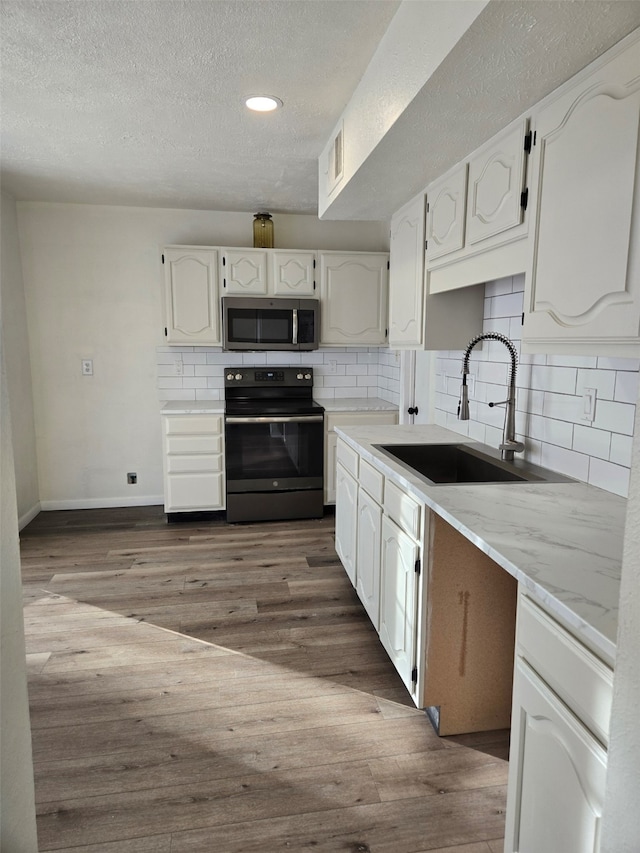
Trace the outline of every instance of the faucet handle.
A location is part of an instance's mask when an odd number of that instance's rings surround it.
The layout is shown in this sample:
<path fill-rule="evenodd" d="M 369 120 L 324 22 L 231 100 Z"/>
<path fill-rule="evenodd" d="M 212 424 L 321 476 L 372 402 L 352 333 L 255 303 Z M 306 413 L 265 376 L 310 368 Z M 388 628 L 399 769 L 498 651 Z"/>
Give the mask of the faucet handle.
<path fill-rule="evenodd" d="M 506 440 L 498 446 L 500 450 L 508 450 L 519 453 L 524 452 L 525 448 L 525 444 L 522 442 L 514 440 Z"/>

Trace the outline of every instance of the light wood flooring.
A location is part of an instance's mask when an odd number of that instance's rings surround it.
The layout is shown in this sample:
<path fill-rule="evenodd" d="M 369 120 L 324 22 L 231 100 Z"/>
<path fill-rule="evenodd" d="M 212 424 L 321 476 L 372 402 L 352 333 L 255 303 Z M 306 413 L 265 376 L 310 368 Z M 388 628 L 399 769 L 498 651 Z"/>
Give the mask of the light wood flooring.
<path fill-rule="evenodd" d="M 414 708 L 340 565 L 333 547 L 333 519 L 229 526 L 219 521 L 167 524 L 160 507 L 41 513 L 21 534 L 39 849 L 88 853 L 345 853 L 497 853 L 502 850 L 506 793 L 508 732 L 438 739 L 424 713 Z"/>

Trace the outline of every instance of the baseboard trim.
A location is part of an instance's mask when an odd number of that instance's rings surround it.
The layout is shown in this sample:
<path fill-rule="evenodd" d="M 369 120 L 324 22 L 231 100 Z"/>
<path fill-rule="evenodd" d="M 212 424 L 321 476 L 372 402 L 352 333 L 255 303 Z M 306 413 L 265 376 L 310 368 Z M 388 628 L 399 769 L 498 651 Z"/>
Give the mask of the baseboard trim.
<path fill-rule="evenodd" d="M 127 498 L 91 498 L 67 500 L 52 500 L 40 502 L 40 507 L 43 511 L 111 508 L 133 506 L 164 505 L 164 495 L 152 495 Z"/>
<path fill-rule="evenodd" d="M 18 526 L 19 532 L 30 523 L 40 512 L 42 507 L 39 501 L 29 510 L 18 518 Z"/>

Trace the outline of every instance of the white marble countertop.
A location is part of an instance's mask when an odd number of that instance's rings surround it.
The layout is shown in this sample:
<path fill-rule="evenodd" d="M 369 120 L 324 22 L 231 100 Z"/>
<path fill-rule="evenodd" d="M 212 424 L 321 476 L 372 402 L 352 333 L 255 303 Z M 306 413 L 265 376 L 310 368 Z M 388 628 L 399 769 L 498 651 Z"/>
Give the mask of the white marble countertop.
<path fill-rule="evenodd" d="M 211 400 L 207 401 L 171 401 L 167 402 L 162 406 L 161 413 L 164 414 L 224 414 L 224 400 Z"/>
<path fill-rule="evenodd" d="M 336 427 L 336 432 L 364 458 L 428 506 L 524 585 L 531 594 L 568 624 L 585 643 L 612 665 L 615 657 L 626 500 L 603 490 L 575 481 L 558 483 L 515 483 L 431 486 L 376 449 L 374 444 L 431 443 L 476 443 L 462 436 L 439 426 Z"/>
<path fill-rule="evenodd" d="M 356 397 L 342 398 L 331 399 L 315 398 L 315 402 L 324 407 L 326 412 L 345 412 L 387 411 L 398 412 L 398 406 L 380 398 L 373 397 L 360 398 Z"/>

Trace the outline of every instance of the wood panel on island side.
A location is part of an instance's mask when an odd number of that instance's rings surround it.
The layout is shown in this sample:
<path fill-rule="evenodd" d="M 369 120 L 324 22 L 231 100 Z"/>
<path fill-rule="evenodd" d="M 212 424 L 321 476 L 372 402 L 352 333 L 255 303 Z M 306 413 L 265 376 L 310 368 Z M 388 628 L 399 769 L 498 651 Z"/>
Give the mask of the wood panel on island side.
<path fill-rule="evenodd" d="M 20 533 L 39 849 L 88 853 L 246 853 L 368 851 L 372 853 L 497 853 L 502 850 L 508 764 L 508 731 L 438 738 L 425 714 L 414 707 L 339 562 L 334 549 L 334 519 L 228 525 L 218 520 L 168 524 L 160 507 L 44 512 Z"/>

